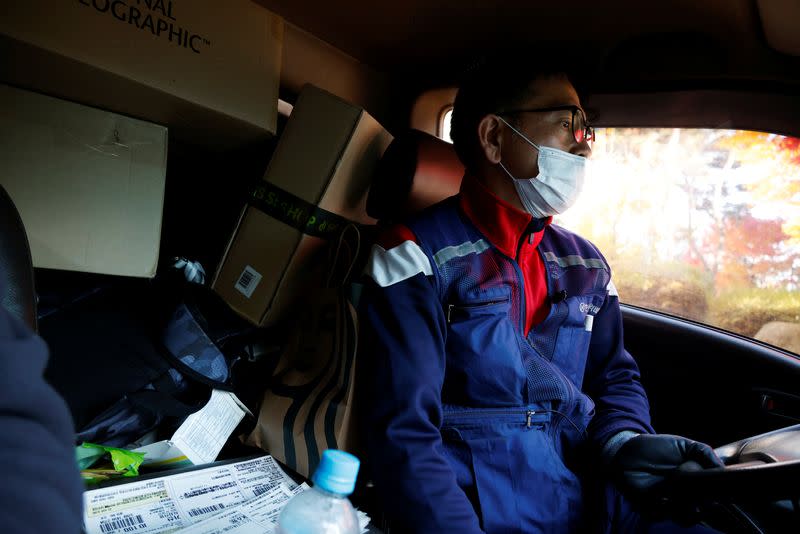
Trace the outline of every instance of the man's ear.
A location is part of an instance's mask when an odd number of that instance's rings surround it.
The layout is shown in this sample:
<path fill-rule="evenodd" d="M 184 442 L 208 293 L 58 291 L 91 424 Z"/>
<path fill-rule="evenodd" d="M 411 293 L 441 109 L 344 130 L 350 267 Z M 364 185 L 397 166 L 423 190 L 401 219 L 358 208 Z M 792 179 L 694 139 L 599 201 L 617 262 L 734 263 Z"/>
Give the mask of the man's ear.
<path fill-rule="evenodd" d="M 488 162 L 495 165 L 501 161 L 501 149 L 503 128 L 500 127 L 501 122 L 496 115 L 489 114 L 483 117 L 478 124 L 478 140 L 485 157 Z"/>

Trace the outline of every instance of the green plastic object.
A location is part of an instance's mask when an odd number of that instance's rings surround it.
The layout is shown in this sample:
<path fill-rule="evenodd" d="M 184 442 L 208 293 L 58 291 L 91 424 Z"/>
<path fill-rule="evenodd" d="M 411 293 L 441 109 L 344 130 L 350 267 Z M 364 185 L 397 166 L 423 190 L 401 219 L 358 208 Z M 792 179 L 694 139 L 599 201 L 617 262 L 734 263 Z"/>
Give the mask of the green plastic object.
<path fill-rule="evenodd" d="M 138 476 L 140 466 L 144 460 L 145 454 L 130 451 L 123 449 L 84 442 L 84 443 L 76 448 L 76 460 L 81 471 L 84 481 L 91 484 L 112 478 Z M 91 469 L 97 462 L 108 456 L 113 467 L 96 469 Z"/>

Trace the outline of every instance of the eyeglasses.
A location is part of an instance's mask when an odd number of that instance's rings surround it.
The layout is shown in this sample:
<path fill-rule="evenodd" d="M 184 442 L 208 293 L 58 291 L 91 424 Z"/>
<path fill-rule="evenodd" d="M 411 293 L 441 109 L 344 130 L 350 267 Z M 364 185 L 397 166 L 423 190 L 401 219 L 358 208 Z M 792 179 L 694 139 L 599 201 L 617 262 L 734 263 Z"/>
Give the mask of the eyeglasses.
<path fill-rule="evenodd" d="M 591 142 L 595 141 L 595 132 L 593 127 L 588 124 L 584 111 L 579 107 L 575 105 L 566 105 L 546 108 L 530 109 L 518 109 L 506 110 L 496 113 L 499 116 L 521 113 L 533 113 L 564 111 L 571 111 L 570 129 L 575 140 L 579 144 L 584 141 Z"/>

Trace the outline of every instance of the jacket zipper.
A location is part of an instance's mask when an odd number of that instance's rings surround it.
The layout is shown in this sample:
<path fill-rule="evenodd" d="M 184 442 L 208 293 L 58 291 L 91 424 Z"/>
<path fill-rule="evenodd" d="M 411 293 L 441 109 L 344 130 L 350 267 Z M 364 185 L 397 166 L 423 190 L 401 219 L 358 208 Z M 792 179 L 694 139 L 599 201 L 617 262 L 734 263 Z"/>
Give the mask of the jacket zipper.
<path fill-rule="evenodd" d="M 519 324 L 520 322 L 520 332 L 525 341 L 539 357 L 546 360 L 530 343 L 525 331 L 526 307 L 527 305 L 525 297 L 525 283 L 524 276 L 519 265 L 519 256 L 526 236 L 523 233 L 518 242 L 515 258 L 513 258 L 514 268 L 518 278 L 520 287 L 519 289 L 521 306 Z M 553 363 L 549 362 L 559 377 L 565 389 L 566 397 L 564 405 L 570 406 L 574 400 L 570 383 L 571 382 L 561 370 Z M 545 273 L 547 294 L 551 294 L 551 273 L 540 247 L 537 247 L 537 252 L 541 258 L 545 269 Z M 564 418 L 559 418 L 560 420 L 551 425 L 551 431 L 554 436 L 562 423 Z M 526 411 L 526 426 L 530 427 L 530 419 L 537 413 L 534 411 Z M 548 320 L 553 313 L 553 307 L 545 320 Z M 463 415 L 471 415 L 473 412 L 464 412 Z M 448 306 L 448 321 L 450 309 Z M 453 414 L 460 414 L 460 412 L 453 412 Z"/>
<path fill-rule="evenodd" d="M 538 412 L 535 410 L 527 410 L 491 409 L 479 409 L 479 411 L 463 411 L 447 412 L 444 416 L 444 420 L 456 417 L 474 417 L 478 418 L 487 416 L 488 415 L 525 415 L 525 424 L 527 428 L 531 428 L 534 423 L 533 418 L 537 415 L 545 416 L 547 412 Z"/>
<path fill-rule="evenodd" d="M 453 310 L 462 310 L 479 309 L 507 302 L 508 298 L 504 299 L 491 301 L 481 303 L 477 303 L 474 305 L 462 305 L 448 304 L 447 307 L 446 318 L 448 323 L 451 323 L 451 318 Z"/>
<path fill-rule="evenodd" d="M 525 283 L 524 276 L 519 266 L 519 258 L 524 241 L 526 237 L 524 233 L 519 239 L 517 246 L 516 254 L 514 260 L 515 265 L 514 266 L 519 277 L 520 285 L 519 289 L 521 306 L 520 315 L 520 331 L 523 337 L 527 338 L 525 330 L 526 312 L 527 303 L 525 297 Z"/>
<path fill-rule="evenodd" d="M 551 361 L 544 358 L 530 342 L 527 335 L 523 334 L 525 341 L 539 357 L 550 363 L 552 368 L 559 378 L 565 390 L 566 398 L 564 402 L 565 406 L 571 407 L 572 403 L 574 399 L 571 382 L 556 364 Z M 546 259 L 545 259 L 540 247 L 537 247 L 537 252 L 542 260 L 545 271 L 546 285 L 547 295 L 552 294 L 551 279 L 551 273 Z M 555 436 L 563 422 L 563 416 L 551 426 L 551 433 Z M 554 314 L 554 307 L 558 304 L 553 304 L 545 321 L 546 321 Z M 519 273 L 522 280 L 521 270 L 517 267 Z M 524 303 L 524 292 L 521 298 Z"/>

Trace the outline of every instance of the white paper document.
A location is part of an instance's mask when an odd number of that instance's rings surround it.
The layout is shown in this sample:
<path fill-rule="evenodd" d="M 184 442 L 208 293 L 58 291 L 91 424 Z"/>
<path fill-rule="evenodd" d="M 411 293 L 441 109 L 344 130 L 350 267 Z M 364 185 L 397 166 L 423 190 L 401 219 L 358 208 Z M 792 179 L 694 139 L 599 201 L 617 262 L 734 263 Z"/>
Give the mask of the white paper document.
<path fill-rule="evenodd" d="M 258 497 L 224 511 L 179 531 L 180 534 L 272 534 L 275 530 L 279 515 L 290 498 L 297 494 L 310 489 L 305 483 L 292 489 L 288 486 L 283 484 Z M 365 532 L 370 519 L 364 512 L 357 511 L 357 515 L 361 532 Z"/>
<path fill-rule="evenodd" d="M 208 402 L 202 409 L 188 416 L 170 440 L 159 441 L 133 451 L 145 453 L 144 466 L 175 466 L 183 464 L 203 465 L 214 461 L 228 438 L 244 416 L 249 411 L 233 393 L 214 389 Z"/>
<path fill-rule="evenodd" d="M 176 431 L 171 440 L 176 447 L 183 451 L 190 461 L 196 465 L 213 462 L 221 450 L 228 438 L 247 412 L 249 412 L 233 393 L 225 391 L 213 390 L 210 399 L 204 408 L 197 412 L 188 416 L 182 425 Z"/>
<path fill-rule="evenodd" d="M 307 489 L 308 485 L 304 484 L 291 490 L 287 485 L 281 485 L 258 497 L 228 510 L 221 512 L 190 527 L 180 530 L 180 534 L 262 534 L 274 532 L 280 512 L 292 496 Z"/>
<path fill-rule="evenodd" d="M 220 512 L 282 488 L 291 493 L 298 486 L 278 465 L 271 456 L 264 456 L 256 459 L 146 480 L 86 491 L 83 496 L 85 529 L 87 534 L 139 533 L 144 534 L 173 532 L 183 527 L 189 526 Z"/>

